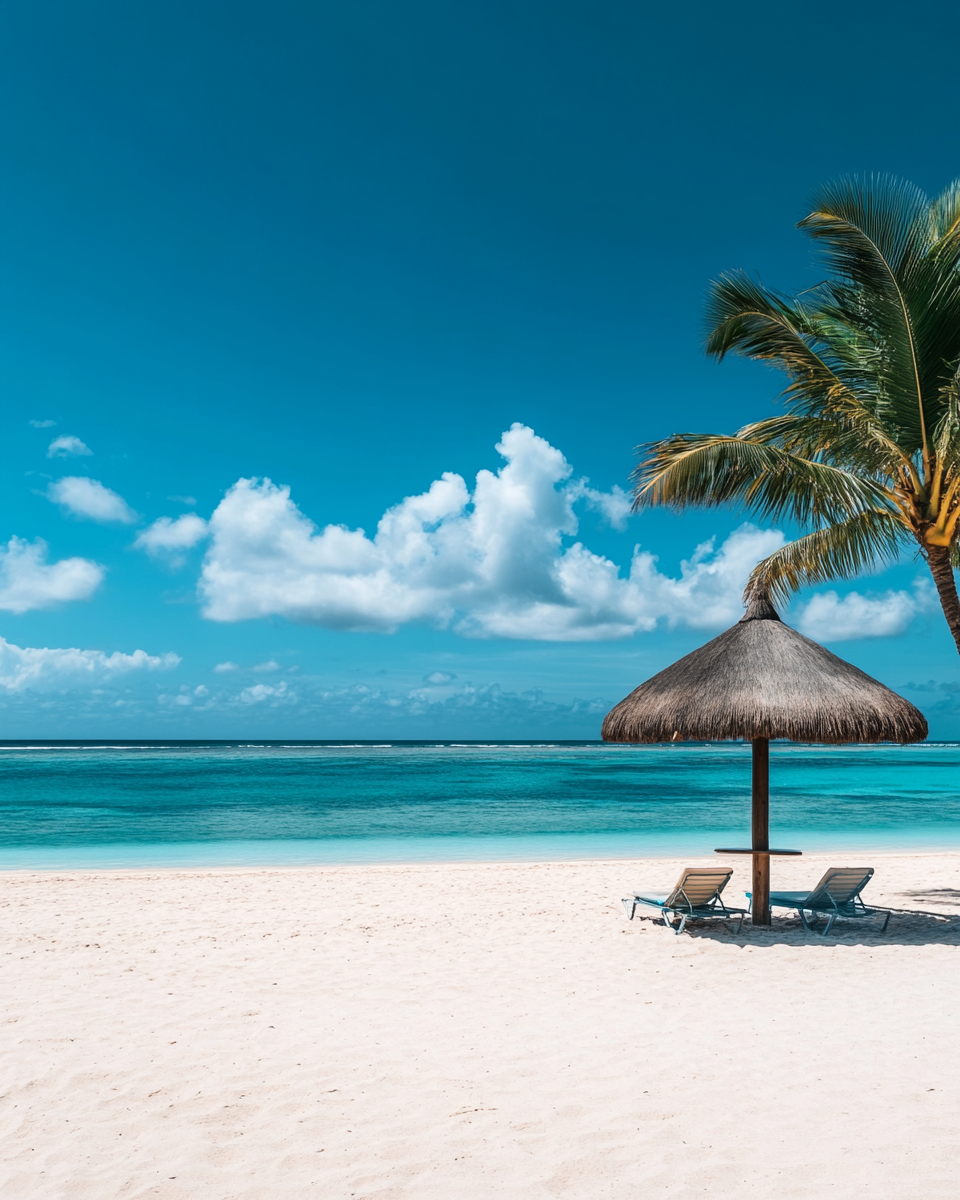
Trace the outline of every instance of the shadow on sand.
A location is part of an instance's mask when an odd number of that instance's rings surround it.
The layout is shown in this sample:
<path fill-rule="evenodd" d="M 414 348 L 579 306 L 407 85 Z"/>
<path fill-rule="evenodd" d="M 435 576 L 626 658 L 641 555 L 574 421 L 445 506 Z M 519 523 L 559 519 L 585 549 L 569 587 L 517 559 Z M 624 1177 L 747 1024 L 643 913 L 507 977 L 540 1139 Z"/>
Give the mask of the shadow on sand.
<path fill-rule="evenodd" d="M 915 903 L 922 903 L 948 906 L 954 908 L 960 907 L 960 889 L 943 887 L 909 891 L 899 893 L 901 897 Z M 955 912 L 946 914 L 956 916 Z"/>
<path fill-rule="evenodd" d="M 689 921 L 681 937 L 761 947 L 780 945 L 804 946 L 863 945 L 960 945 L 960 915 L 953 913 L 941 915 L 924 912 L 899 910 L 891 905 L 891 916 L 885 933 L 879 933 L 883 923 L 882 916 L 843 921 L 839 919 L 826 936 L 804 930 L 797 916 L 776 914 L 770 927 L 753 926 L 746 918 L 739 934 L 734 933 L 735 924 L 731 927 L 715 921 L 705 922 Z M 955 889 L 932 889 L 922 893 L 909 893 L 910 900 L 938 903 L 934 893 L 951 893 L 941 897 L 953 906 L 960 895 Z M 643 920 L 659 926 L 665 936 L 671 936 L 659 918 L 643 916 Z"/>

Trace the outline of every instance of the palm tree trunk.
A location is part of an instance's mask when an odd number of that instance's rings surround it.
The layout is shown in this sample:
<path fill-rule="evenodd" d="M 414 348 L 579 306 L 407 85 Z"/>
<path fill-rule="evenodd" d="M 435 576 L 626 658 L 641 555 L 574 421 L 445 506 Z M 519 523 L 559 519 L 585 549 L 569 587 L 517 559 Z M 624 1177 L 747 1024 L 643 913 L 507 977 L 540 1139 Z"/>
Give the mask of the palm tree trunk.
<path fill-rule="evenodd" d="M 960 653 L 960 604 L 952 562 L 950 547 L 927 546 L 928 563 L 936 585 L 943 611 L 957 647 Z"/>

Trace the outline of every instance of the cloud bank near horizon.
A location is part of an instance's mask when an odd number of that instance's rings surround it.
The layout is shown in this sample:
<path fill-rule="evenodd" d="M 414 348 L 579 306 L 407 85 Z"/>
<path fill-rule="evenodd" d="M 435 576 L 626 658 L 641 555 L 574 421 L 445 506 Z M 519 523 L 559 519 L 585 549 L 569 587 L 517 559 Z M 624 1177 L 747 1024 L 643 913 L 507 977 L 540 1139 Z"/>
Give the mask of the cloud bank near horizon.
<path fill-rule="evenodd" d="M 569 694 L 547 694 L 539 689 L 519 691 L 491 682 L 456 681 L 445 672 L 435 685 L 395 688 L 359 683 L 331 685 L 318 677 L 267 683 L 241 680 L 180 683 L 163 673 L 181 664 L 176 655 L 110 654 L 94 651 L 25 649 L 0 640 L 0 706 L 12 736 L 34 736 L 37 717 L 57 720 L 60 736 L 99 736 L 105 716 L 117 731 L 113 736 L 136 736 L 145 724 L 177 736 L 203 729 L 211 736 L 233 737 L 240 728 L 255 736 L 358 737 L 427 737 L 446 736 L 515 737 L 534 720 L 537 736 L 596 737 L 599 719 L 615 700 L 613 696 L 578 699 Z"/>
<path fill-rule="evenodd" d="M 63 659 L 48 660 L 46 676 L 16 681 L 3 659 L 9 644 L 0 644 L 0 706 L 10 736 L 37 736 L 37 719 L 56 722 L 57 737 L 103 736 L 105 718 L 114 736 L 344 738 L 597 738 L 602 715 L 619 700 L 623 689 L 587 685 L 587 689 L 518 689 L 492 681 L 459 680 L 445 672 L 432 672 L 419 686 L 393 687 L 374 682 L 332 683 L 318 676 L 258 683 L 246 678 L 200 682 L 195 673 L 189 683 L 180 683 L 185 669 L 173 656 L 135 654 L 103 655 L 96 651 L 52 651 L 52 655 L 82 655 L 84 664 L 76 671 Z M 896 690 L 912 694 L 930 718 L 952 720 L 958 709 L 958 684 L 933 681 L 917 683 L 891 681 Z"/>
<path fill-rule="evenodd" d="M 0 636 L 0 688 L 8 693 L 51 690 L 58 691 L 67 688 L 113 681 L 134 671 L 150 671 L 167 670 L 178 666 L 182 660 L 174 653 L 153 656 L 139 649 L 130 654 L 118 652 L 107 654 L 99 650 L 64 648 L 20 647 Z"/>

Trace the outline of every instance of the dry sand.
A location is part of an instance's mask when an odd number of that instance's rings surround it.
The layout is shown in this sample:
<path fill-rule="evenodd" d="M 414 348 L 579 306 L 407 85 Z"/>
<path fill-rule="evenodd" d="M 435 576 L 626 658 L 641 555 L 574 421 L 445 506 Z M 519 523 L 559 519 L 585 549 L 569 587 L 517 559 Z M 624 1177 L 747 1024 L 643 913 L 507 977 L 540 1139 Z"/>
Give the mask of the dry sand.
<path fill-rule="evenodd" d="M 680 861 L 427 865 L 325 869 L 7 874 L 1 881 L 4 903 L 4 1198 L 287 1198 L 630 1197 L 955 1199 L 960 1193 L 960 919 L 895 915 L 885 938 L 871 936 L 864 921 L 824 940 L 780 921 L 771 933 L 703 931 L 678 938 L 650 920 L 627 921 L 618 900 L 636 883 L 672 884 Z M 960 855 L 846 856 L 777 861 L 775 886 L 804 886 L 828 865 L 875 865 L 871 900 L 947 914 L 960 913 Z M 745 887 L 746 863 L 741 859 L 730 893 Z"/>

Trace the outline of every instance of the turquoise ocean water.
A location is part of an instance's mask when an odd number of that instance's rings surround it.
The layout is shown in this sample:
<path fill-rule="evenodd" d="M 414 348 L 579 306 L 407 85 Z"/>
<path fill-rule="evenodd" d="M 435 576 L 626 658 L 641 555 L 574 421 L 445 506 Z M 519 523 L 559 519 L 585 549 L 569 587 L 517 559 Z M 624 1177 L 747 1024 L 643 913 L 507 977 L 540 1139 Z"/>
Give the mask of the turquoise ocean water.
<path fill-rule="evenodd" d="M 750 748 L 742 744 L 627 747 L 588 743 L 222 743 L 0 743 L 0 868 L 132 867 L 636 857 L 710 853 L 718 845 L 749 845 Z M 771 747 L 771 844 L 807 851 L 960 848 L 960 745 L 820 747 L 782 743 Z"/>

